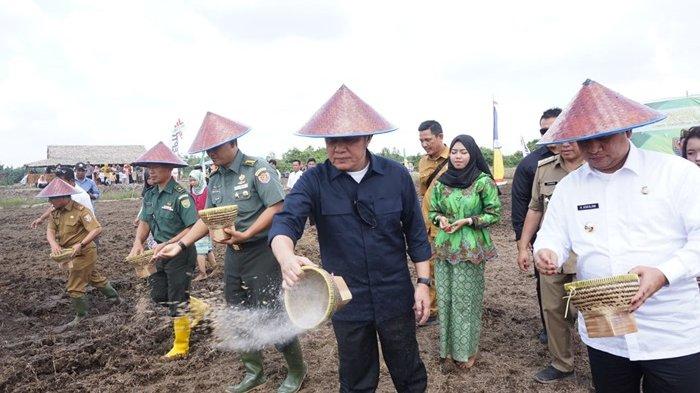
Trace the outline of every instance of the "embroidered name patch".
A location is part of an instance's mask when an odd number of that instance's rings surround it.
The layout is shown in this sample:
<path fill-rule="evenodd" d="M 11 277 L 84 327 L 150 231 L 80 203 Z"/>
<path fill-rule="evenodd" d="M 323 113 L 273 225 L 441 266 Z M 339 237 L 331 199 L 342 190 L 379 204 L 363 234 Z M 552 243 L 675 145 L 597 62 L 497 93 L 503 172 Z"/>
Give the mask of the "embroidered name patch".
<path fill-rule="evenodd" d="M 599 204 L 597 203 L 592 203 L 590 204 L 578 205 L 577 208 L 578 211 L 586 210 L 597 209 L 599 208 Z"/>
<path fill-rule="evenodd" d="M 545 182 L 544 185 L 547 186 L 553 186 L 557 184 L 559 182 L 555 181 L 551 181 L 549 182 Z"/>

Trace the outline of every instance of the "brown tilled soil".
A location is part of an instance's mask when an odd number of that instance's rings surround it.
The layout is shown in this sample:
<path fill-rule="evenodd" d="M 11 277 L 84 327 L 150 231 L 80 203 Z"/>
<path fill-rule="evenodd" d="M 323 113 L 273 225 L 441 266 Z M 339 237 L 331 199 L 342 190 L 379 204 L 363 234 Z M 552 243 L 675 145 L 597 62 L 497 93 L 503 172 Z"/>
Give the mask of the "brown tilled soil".
<path fill-rule="evenodd" d="M 150 303 L 147 288 L 122 261 L 130 249 L 134 231 L 132 221 L 138 210 L 138 200 L 97 203 L 97 215 L 104 227 L 99 254 L 98 266 L 125 299 L 121 305 L 110 307 L 96 290 L 88 293 L 91 306 L 89 317 L 75 331 L 55 335 L 50 329 L 71 319 L 69 300 L 63 291 L 67 275 L 48 259 L 48 249 L 43 229 L 30 230 L 27 226 L 46 206 L 0 210 L 0 391 L 25 392 L 169 392 L 219 391 L 242 376 L 243 370 L 235 355 L 215 349 L 208 328 L 198 328 L 192 335 L 191 356 L 184 361 L 161 363 L 158 357 L 169 350 L 171 343 L 171 327 L 161 311 Z M 510 190 L 503 190 L 503 221 L 491 230 L 501 256 L 487 265 L 487 284 L 480 354 L 475 367 L 465 373 L 443 372 L 438 362 L 438 331 L 436 326 L 420 328 L 418 332 L 421 354 L 428 370 L 430 392 L 588 392 L 590 383 L 588 361 L 577 342 L 576 378 L 558 384 L 545 386 L 532 381 L 532 375 L 548 363 L 547 348 L 535 339 L 540 327 L 532 276 L 521 274 L 515 266 L 515 249 L 509 221 Z M 302 392 L 330 392 L 338 390 L 336 346 L 332 330 L 326 325 L 303 336 L 302 343 L 310 371 Z M 266 350 L 267 391 L 274 391 L 285 375 L 284 361 L 275 350 Z M 193 284 L 193 294 L 210 299 L 220 299 L 222 288 L 220 268 L 212 278 Z M 312 229 L 300 243 L 301 253 L 319 260 L 315 234 Z M 395 391 L 383 365 L 378 392 Z M 222 249 L 217 249 L 218 262 L 222 262 Z"/>

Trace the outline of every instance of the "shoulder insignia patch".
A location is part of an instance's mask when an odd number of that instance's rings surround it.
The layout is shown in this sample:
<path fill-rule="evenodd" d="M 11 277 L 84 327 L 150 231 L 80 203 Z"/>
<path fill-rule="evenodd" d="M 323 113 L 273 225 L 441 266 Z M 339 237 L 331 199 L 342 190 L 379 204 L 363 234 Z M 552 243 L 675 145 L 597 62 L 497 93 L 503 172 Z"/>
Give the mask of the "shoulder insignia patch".
<path fill-rule="evenodd" d="M 267 168 L 265 167 L 263 167 L 256 170 L 255 175 L 256 177 L 262 173 L 263 172 L 267 171 Z"/>
<path fill-rule="evenodd" d="M 265 170 L 256 175 L 257 178 L 261 183 L 266 184 L 270 181 L 270 177 L 269 173 Z"/>
<path fill-rule="evenodd" d="M 557 157 L 556 154 L 555 156 L 549 157 L 538 161 L 538 167 L 548 164 L 552 162 L 556 161 Z"/>
<path fill-rule="evenodd" d="M 187 194 L 183 194 L 179 196 L 178 199 L 181 200 L 189 197 L 188 196 Z"/>
<path fill-rule="evenodd" d="M 185 190 L 182 186 L 178 184 L 178 185 L 175 186 L 174 189 L 176 192 L 181 193 L 185 192 Z"/>
<path fill-rule="evenodd" d="M 83 216 L 83 220 L 88 223 L 90 223 L 92 220 L 92 216 L 89 214 L 85 214 L 87 215 Z"/>
<path fill-rule="evenodd" d="M 182 207 L 186 209 L 190 208 L 191 204 L 191 203 L 189 198 L 185 198 L 183 199 L 181 198 L 180 202 Z"/>

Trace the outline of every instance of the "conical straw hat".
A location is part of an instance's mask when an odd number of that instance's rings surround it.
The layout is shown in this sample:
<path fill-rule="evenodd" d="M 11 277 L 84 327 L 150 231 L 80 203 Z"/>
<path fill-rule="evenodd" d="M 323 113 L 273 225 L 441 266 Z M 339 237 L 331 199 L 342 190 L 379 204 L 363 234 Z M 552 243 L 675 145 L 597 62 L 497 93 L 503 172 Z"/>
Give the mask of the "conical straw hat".
<path fill-rule="evenodd" d="M 211 112 L 207 112 L 200 128 L 193 142 L 188 151 L 189 154 L 205 151 L 228 142 L 236 139 L 249 132 L 251 128 L 247 126 Z"/>
<path fill-rule="evenodd" d="M 188 165 L 184 161 L 172 152 L 163 142 L 160 142 L 150 149 L 134 161 L 133 165 L 146 166 L 149 164 L 158 164 L 167 165 L 175 167 L 185 167 Z"/>
<path fill-rule="evenodd" d="M 396 130 L 396 126 L 392 125 L 370 106 L 343 84 L 339 89 L 313 116 L 296 134 L 300 136 L 324 138 L 333 137 L 346 137 L 363 136 L 384 133 Z"/>
<path fill-rule="evenodd" d="M 80 193 L 75 188 L 66 182 L 59 178 L 55 178 L 39 193 L 34 197 L 41 198 L 47 198 L 64 196 L 68 196 Z"/>
<path fill-rule="evenodd" d="M 621 95 L 590 79 L 585 81 L 579 91 L 566 109 L 561 113 L 543 136 L 537 144 L 541 145 L 552 144 L 593 139 L 626 131 L 662 120 L 667 116 L 647 106 L 636 102 Z"/>

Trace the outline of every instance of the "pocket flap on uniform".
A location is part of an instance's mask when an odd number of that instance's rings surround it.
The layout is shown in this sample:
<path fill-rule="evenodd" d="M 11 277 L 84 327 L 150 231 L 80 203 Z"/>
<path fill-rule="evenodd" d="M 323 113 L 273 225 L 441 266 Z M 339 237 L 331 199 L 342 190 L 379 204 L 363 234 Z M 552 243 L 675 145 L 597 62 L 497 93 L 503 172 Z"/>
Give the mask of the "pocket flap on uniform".
<path fill-rule="evenodd" d="M 374 206 L 375 214 L 379 215 L 400 212 L 402 211 L 402 199 L 398 196 L 393 196 L 389 197 L 384 197 L 374 200 Z"/>
<path fill-rule="evenodd" d="M 329 199 L 322 199 L 321 207 L 321 211 L 322 215 L 345 215 L 353 213 L 353 209 L 352 202 L 348 199 Z"/>

